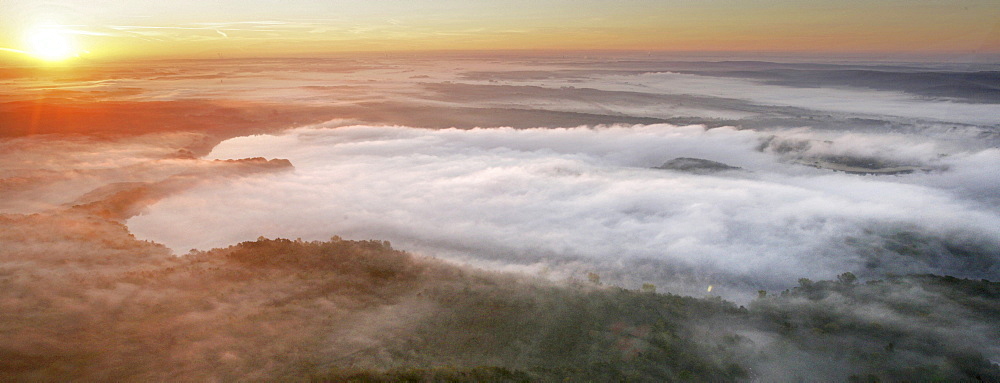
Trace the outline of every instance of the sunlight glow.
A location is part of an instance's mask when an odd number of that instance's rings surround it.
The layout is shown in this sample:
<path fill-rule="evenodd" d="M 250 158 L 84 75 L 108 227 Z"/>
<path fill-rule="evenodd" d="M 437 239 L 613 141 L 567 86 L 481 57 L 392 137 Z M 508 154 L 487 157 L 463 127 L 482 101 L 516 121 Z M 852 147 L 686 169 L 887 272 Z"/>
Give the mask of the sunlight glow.
<path fill-rule="evenodd" d="M 36 29 L 27 34 L 28 53 L 36 57 L 48 61 L 61 61 L 73 57 L 77 55 L 72 39 L 64 33 L 60 31 L 52 29 Z"/>

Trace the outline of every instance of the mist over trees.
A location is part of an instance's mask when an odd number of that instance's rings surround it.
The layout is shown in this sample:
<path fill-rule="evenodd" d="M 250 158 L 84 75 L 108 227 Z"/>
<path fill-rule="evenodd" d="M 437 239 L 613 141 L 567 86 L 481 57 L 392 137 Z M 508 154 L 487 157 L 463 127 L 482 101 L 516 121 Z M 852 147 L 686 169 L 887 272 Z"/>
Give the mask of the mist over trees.
<path fill-rule="evenodd" d="M 559 282 L 457 266 L 395 250 L 385 241 L 261 239 L 173 258 L 161 246 L 132 238 L 120 224 L 104 218 L 5 215 L 1 235 L 4 245 L 0 319 L 2 326 L 0 377 L 4 380 L 253 380 L 388 381 L 405 379 L 465 381 L 553 381 L 562 379 L 612 381 L 859 380 L 999 380 L 1000 368 L 983 355 L 997 355 L 999 283 L 932 276 L 899 276 L 861 283 L 845 273 L 836 281 L 807 281 L 789 291 L 766 293 L 745 308 L 716 297 L 697 298 L 655 293 L 653 285 L 634 291 L 600 284 L 598 275 Z M 44 234 L 28 243 L 18 239 L 25 230 Z"/>

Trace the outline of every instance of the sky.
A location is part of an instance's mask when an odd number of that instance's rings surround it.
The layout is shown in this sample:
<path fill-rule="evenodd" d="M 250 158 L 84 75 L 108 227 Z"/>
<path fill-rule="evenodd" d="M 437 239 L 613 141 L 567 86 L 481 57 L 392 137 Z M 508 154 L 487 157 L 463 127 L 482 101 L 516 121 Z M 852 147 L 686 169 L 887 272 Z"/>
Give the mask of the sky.
<path fill-rule="evenodd" d="M 0 57 L 35 56 L 54 60 L 77 56 L 96 58 L 176 58 L 259 57 L 368 51 L 487 50 L 622 50 L 843 53 L 994 54 L 1000 52 L 1000 0 L 841 1 L 685 0 L 662 1 L 630 0 L 619 1 L 569 0 L 432 1 L 418 0 L 389 1 L 225 0 L 216 1 L 90 0 L 0 0 L 0 13 L 5 16 L 0 28 Z"/>

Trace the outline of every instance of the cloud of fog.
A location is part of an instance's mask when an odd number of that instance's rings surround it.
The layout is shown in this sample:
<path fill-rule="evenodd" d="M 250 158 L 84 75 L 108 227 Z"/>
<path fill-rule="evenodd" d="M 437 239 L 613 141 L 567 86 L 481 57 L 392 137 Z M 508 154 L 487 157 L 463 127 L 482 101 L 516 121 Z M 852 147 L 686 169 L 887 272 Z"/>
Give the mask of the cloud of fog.
<path fill-rule="evenodd" d="M 102 210 L 106 219 L 123 212 L 127 217 L 132 210 L 141 208 L 144 203 L 198 182 L 261 171 L 289 169 L 287 161 L 268 161 L 259 158 L 234 161 L 209 161 L 195 158 L 189 149 L 203 144 L 207 136 L 196 133 L 162 133 L 115 139 L 104 139 L 64 136 L 35 136 L 0 140 L 0 213 L 26 214 L 58 210 L 74 205 L 91 204 L 88 208 Z"/>
<path fill-rule="evenodd" d="M 176 157 L 179 151 L 204 139 L 204 134 L 181 132 L 133 137 L 114 141 L 82 137 L 65 136 L 61 137 L 45 136 L 22 137 L 0 141 L 0 176 L 10 176 L 26 169 L 63 171 L 70 168 L 83 170 L 94 169 L 105 169 L 132 166 L 152 159 Z"/>
<path fill-rule="evenodd" d="M 956 193 L 934 186 L 941 174 L 881 177 L 850 175 L 781 162 L 781 156 L 757 149 L 770 135 L 724 128 L 711 129 L 695 126 L 650 125 L 594 128 L 431 130 L 397 127 L 354 126 L 335 128 L 301 128 L 279 136 L 256 136 L 231 139 L 216 147 L 210 158 L 270 157 L 291 159 L 296 171 L 201 186 L 155 204 L 148 213 L 128 220 L 129 228 L 140 237 L 161 242 L 178 252 L 222 246 L 263 235 L 321 240 L 332 235 L 389 240 L 404 249 L 489 265 L 531 265 L 554 274 L 595 270 L 617 283 L 636 284 L 646 281 L 668 285 L 678 273 L 697 276 L 696 292 L 713 282 L 724 295 L 731 284 L 773 287 L 799 277 L 828 278 L 841 272 L 939 272 L 994 277 L 1000 275 L 995 260 L 1000 237 L 1000 214 Z M 705 158 L 745 169 L 706 176 L 651 168 L 676 157 Z M 979 160 L 990 153 L 956 153 L 941 161 L 938 146 L 924 144 L 880 154 L 897 159 L 962 163 Z M 926 255 L 914 256 L 880 250 L 881 237 L 916 234 Z M 981 253 L 977 262 L 960 263 L 946 250 L 955 243 Z M 833 147 L 851 144 L 857 136 L 818 137 Z M 963 172 L 996 173 L 995 166 L 974 170 L 962 166 Z"/>
<path fill-rule="evenodd" d="M 936 375 L 961 374 L 980 369 L 978 380 L 991 381 L 998 379 L 999 367 L 995 362 L 1000 355 L 1000 346 L 992 339 L 999 329 L 993 319 L 996 315 L 996 308 L 978 303 L 996 298 L 997 283 L 924 275 L 892 278 L 872 283 L 860 284 L 806 281 L 792 291 L 756 300 L 750 306 L 751 310 L 783 321 L 782 336 L 799 340 L 794 348 L 772 336 L 749 331 L 751 348 L 760 347 L 749 357 L 756 360 L 754 370 L 771 380 L 800 379 L 805 376 L 826 375 L 822 380 L 841 381 L 848 380 L 850 375 L 881 375 L 883 380 L 913 380 L 904 375 L 915 374 L 926 376 L 927 372 L 914 367 L 932 360 Z M 857 359 L 867 359 L 868 368 L 858 369 Z M 949 354 L 944 358 L 929 357 L 935 354 Z M 841 351 L 824 355 L 833 348 Z M 945 380 L 963 379 L 956 376 Z"/>
<path fill-rule="evenodd" d="M 157 181 L 171 175 L 191 170 L 196 161 L 184 158 L 192 155 L 184 149 L 205 139 L 204 135 L 195 133 L 167 133 L 112 140 L 64 136 L 37 136 L 0 140 L 0 213 L 33 213 L 48 210 L 73 201 L 94 189 L 120 182 Z"/>

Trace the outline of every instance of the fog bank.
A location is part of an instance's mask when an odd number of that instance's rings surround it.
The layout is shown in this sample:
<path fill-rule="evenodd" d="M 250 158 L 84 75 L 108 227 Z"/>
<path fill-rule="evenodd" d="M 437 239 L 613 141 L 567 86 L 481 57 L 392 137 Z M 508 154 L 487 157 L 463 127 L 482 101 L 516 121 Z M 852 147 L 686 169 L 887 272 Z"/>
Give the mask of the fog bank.
<path fill-rule="evenodd" d="M 997 277 L 1000 248 L 1000 214 L 987 204 L 994 196 L 977 194 L 997 170 L 970 166 L 998 156 L 995 151 L 965 152 L 927 140 L 895 135 L 871 135 L 794 130 L 779 133 L 696 126 L 641 125 L 591 128 L 432 130 L 388 126 L 309 127 L 274 136 L 252 136 L 227 140 L 214 149 L 209 158 L 273 157 L 290 159 L 296 171 L 202 186 L 163 200 L 127 223 L 139 237 L 159 241 L 181 254 L 192 248 L 207 249 L 267 234 L 315 240 L 337 234 L 353 238 L 382 238 L 409 250 L 495 268 L 527 270 L 559 278 L 595 271 L 613 283 L 632 287 L 648 281 L 692 293 L 714 285 L 723 295 L 744 296 L 761 288 L 786 287 L 789 275 L 819 279 L 849 271 L 862 275 L 929 272 L 972 277 Z M 803 165 L 805 158 L 871 158 L 919 167 L 915 173 L 891 176 L 861 176 Z M 653 168 L 677 157 L 702 158 L 741 168 L 712 174 L 697 174 Z M 961 181 L 950 175 L 957 171 L 968 173 Z"/>

